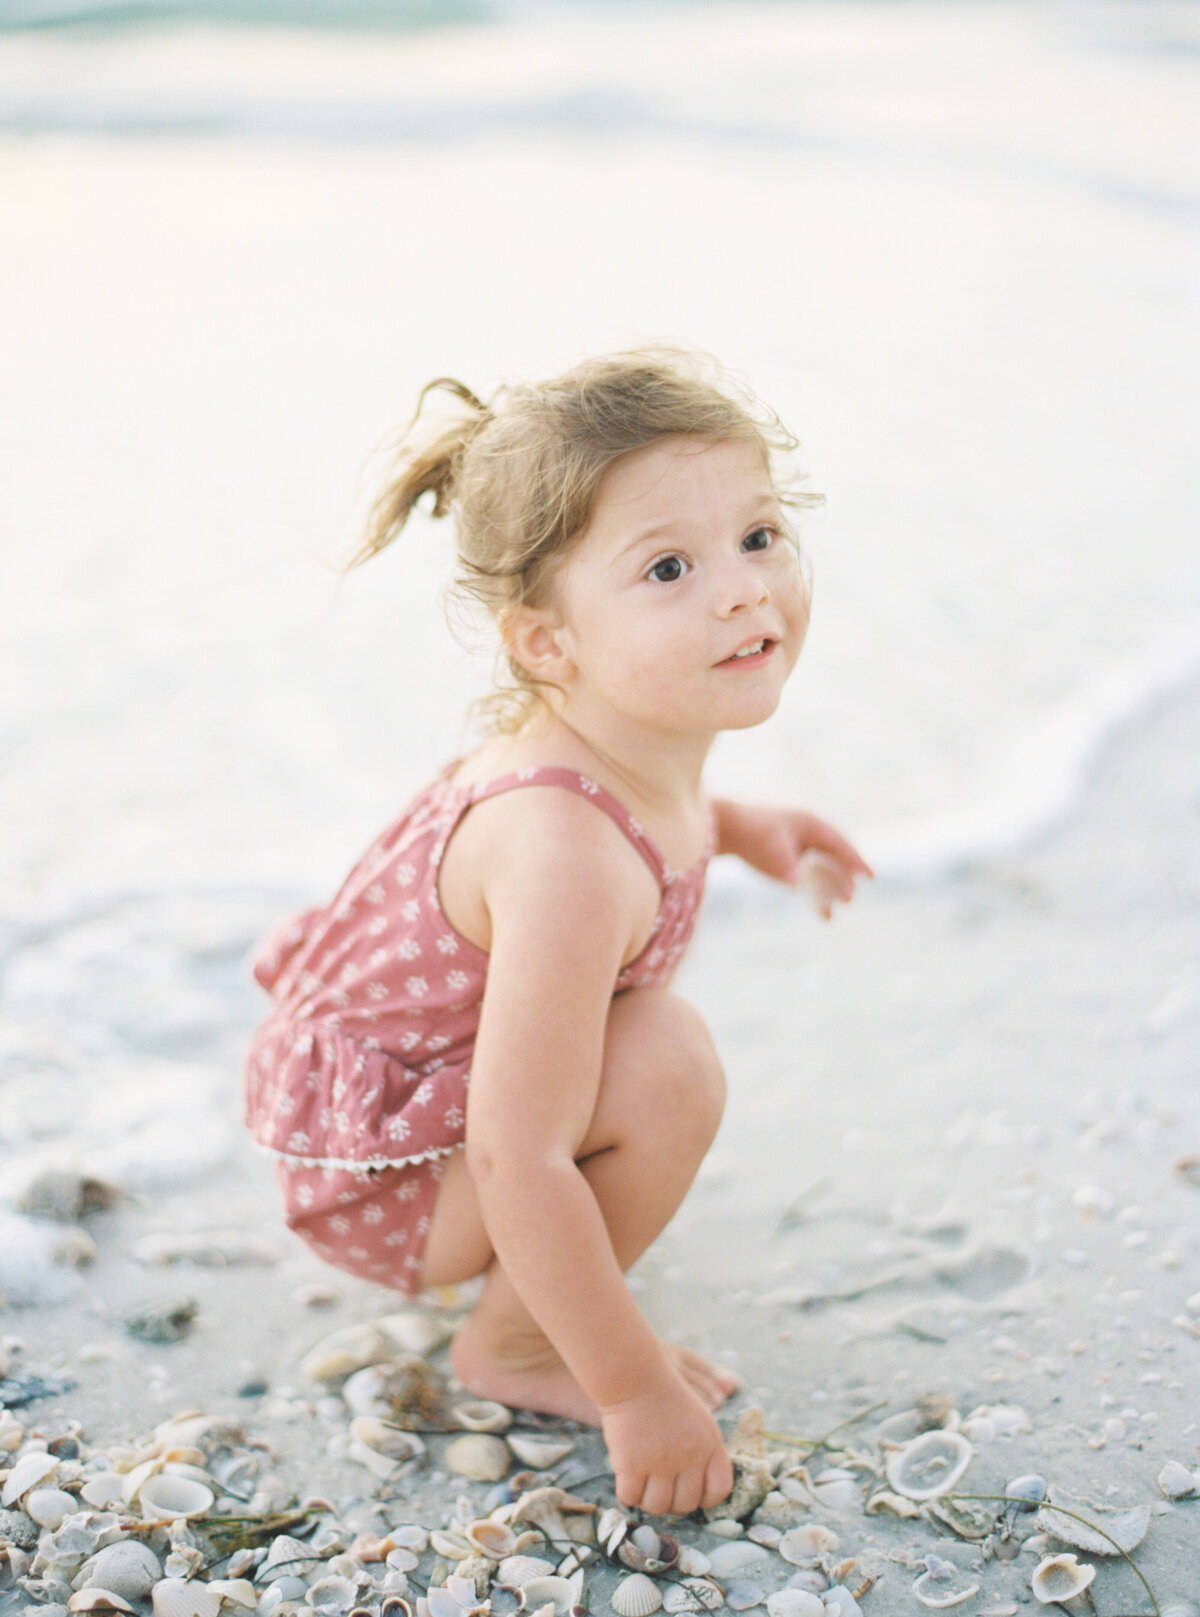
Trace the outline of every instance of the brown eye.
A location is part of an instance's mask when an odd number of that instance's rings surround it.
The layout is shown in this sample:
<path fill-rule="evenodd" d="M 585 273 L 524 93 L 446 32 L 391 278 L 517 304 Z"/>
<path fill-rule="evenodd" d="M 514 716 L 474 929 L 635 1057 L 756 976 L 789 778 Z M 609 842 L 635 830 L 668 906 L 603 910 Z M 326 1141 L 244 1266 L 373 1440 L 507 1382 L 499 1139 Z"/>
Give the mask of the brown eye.
<path fill-rule="evenodd" d="M 749 551 L 763 551 L 770 547 L 774 540 L 774 531 L 766 527 L 761 527 L 748 534 L 743 541 L 743 549 Z"/>
<path fill-rule="evenodd" d="M 668 583 L 678 581 L 684 574 L 686 564 L 681 557 L 672 555 L 662 558 L 651 567 L 647 576 L 655 582 Z"/>

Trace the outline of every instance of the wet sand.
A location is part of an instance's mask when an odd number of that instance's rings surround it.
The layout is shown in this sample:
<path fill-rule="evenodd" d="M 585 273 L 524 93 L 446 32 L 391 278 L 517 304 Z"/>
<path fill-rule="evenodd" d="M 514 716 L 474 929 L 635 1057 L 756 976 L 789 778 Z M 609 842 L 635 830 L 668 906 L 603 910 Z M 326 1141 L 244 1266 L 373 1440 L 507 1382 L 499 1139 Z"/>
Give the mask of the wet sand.
<path fill-rule="evenodd" d="M 825 928 L 782 893 L 718 879 L 680 987 L 705 1007 L 727 1062 L 732 1094 L 725 1126 L 688 1204 L 632 1277 L 649 1315 L 670 1334 L 735 1363 L 746 1388 L 729 1413 L 759 1402 L 772 1429 L 813 1436 L 853 1418 L 852 1437 L 935 1391 L 966 1415 L 981 1405 L 1020 1406 L 1031 1429 L 980 1443 L 961 1487 L 985 1493 L 1035 1471 L 1095 1510 L 1149 1503 L 1154 1513 L 1136 1559 L 1163 1605 L 1199 1597 L 1200 1502 L 1165 1503 L 1154 1480 L 1169 1459 L 1194 1469 L 1200 1452 L 1200 1189 L 1176 1165 L 1200 1149 L 1200 1113 L 1193 1078 L 1200 1008 L 1195 916 L 1200 889 L 1200 759 L 1188 742 L 1200 723 L 1200 690 L 1191 690 L 1118 737 L 1095 772 L 1079 814 L 1046 841 L 934 885 L 881 884 Z M 325 1269 L 279 1225 L 268 1162 L 226 1126 L 237 1110 L 236 1053 L 259 1007 L 240 967 L 243 946 L 278 896 L 242 897 L 241 908 L 180 898 L 147 912 L 141 979 L 125 982 L 125 1013 L 158 1003 L 153 959 L 173 952 L 197 1014 L 190 1057 L 209 1063 L 218 1146 L 204 1179 L 177 1189 L 151 1183 L 84 1221 L 97 1250 L 74 1298 L 0 1315 L 16 1369 L 70 1378 L 72 1390 L 23 1406 L 20 1418 L 49 1433 L 76 1417 L 93 1445 L 135 1437 L 184 1408 L 238 1416 L 273 1445 L 280 1489 L 341 1499 L 371 1494 L 372 1478 L 344 1457 L 344 1414 L 297 1371 L 301 1352 L 334 1327 L 393 1311 L 393 1297 Z M 863 1612 L 917 1611 L 909 1586 L 929 1550 L 969 1565 L 979 1552 L 932 1524 L 861 1514 L 861 1488 L 847 1506 L 819 1511 L 866 1575 L 880 1573 Z M 272 1244 L 280 1261 L 267 1265 L 145 1267 L 131 1256 L 140 1237 L 233 1229 Z M 138 1303 L 182 1296 L 199 1303 L 194 1327 L 178 1344 L 147 1346 L 127 1336 L 121 1317 Z M 437 1468 L 438 1443 L 388 1509 L 433 1525 L 465 1485 Z M 1027 1603 L 1034 1555 L 983 1563 L 973 1610 Z M 1150 1609 L 1130 1569 L 1104 1560 L 1093 1590 L 1100 1613 Z M 42 936 L 10 939 L 9 965 L 19 972 L 47 944 Z M 297 1299 L 298 1287 L 329 1282 L 338 1299 L 318 1312 Z M 576 1475 L 604 1470 L 596 1438 L 583 1440 Z M 55 1129 L 21 1160 L 56 1160 Z"/>

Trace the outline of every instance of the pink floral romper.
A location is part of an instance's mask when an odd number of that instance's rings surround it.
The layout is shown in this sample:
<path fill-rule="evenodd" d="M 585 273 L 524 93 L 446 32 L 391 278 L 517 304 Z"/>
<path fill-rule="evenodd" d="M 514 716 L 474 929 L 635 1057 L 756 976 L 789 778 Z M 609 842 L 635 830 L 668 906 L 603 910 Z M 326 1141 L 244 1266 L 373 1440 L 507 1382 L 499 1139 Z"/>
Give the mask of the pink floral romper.
<path fill-rule="evenodd" d="M 417 795 L 400 819 L 386 829 L 352 871 L 330 906 L 306 912 L 273 936 L 254 960 L 254 976 L 273 996 L 274 1008 L 251 1042 L 246 1061 L 246 1120 L 258 1143 L 276 1155 L 287 1224 L 331 1264 L 410 1294 L 420 1288 L 424 1246 L 446 1156 L 463 1143 L 470 1066 L 487 972 L 488 954 L 452 929 L 439 907 L 438 874 L 446 845 L 462 817 L 478 801 L 518 788 L 556 786 L 586 797 L 613 820 L 653 871 L 662 894 L 652 936 L 640 955 L 619 972 L 613 992 L 669 981 L 692 935 L 715 837 L 692 869 L 674 873 L 625 807 L 605 788 L 570 768 L 530 767 L 480 786 L 453 785 L 454 764 Z"/>

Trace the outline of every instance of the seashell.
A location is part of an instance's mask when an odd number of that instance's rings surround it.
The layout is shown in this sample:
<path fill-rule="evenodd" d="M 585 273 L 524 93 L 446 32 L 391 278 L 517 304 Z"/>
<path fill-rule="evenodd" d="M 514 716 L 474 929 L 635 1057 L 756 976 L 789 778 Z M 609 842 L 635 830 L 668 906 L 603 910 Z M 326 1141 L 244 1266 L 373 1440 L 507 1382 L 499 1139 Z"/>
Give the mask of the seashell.
<path fill-rule="evenodd" d="M 211 1510 L 215 1496 L 209 1487 L 188 1477 L 160 1473 L 143 1483 L 138 1493 L 138 1502 L 144 1521 L 164 1521 L 202 1515 Z"/>
<path fill-rule="evenodd" d="M 387 1358 L 391 1350 L 387 1339 L 373 1324 L 356 1324 L 341 1328 L 319 1340 L 301 1359 L 299 1367 L 303 1374 L 313 1380 L 329 1382 L 343 1380 L 355 1372 L 376 1364 Z"/>
<path fill-rule="evenodd" d="M 146 1544 L 130 1539 L 112 1543 L 99 1551 L 88 1566 L 86 1586 L 98 1587 L 117 1594 L 128 1601 L 137 1601 L 146 1597 L 162 1575 L 162 1569 L 158 1559 Z"/>
<path fill-rule="evenodd" d="M 455 1561 L 462 1560 L 473 1553 L 473 1546 L 466 1536 L 452 1530 L 435 1529 L 430 1532 L 430 1547 L 446 1560 Z"/>
<path fill-rule="evenodd" d="M 169 1578 L 156 1583 L 151 1594 L 151 1600 L 154 1617 L 218 1617 L 222 1600 L 203 1582 Z"/>
<path fill-rule="evenodd" d="M 923 1434 L 889 1455 L 886 1464 L 886 1476 L 893 1490 L 907 1497 L 920 1500 L 932 1499 L 950 1490 L 963 1474 L 972 1459 L 974 1451 L 967 1439 L 954 1431 L 938 1430 Z"/>
<path fill-rule="evenodd" d="M 1060 1502 L 1051 1488 L 1046 1504 L 1041 1507 L 1035 1520 L 1035 1526 L 1055 1539 L 1092 1554 L 1109 1556 L 1131 1551 L 1144 1537 L 1149 1525 L 1150 1511 L 1148 1505 L 1103 1515 L 1096 1525 L 1100 1531 L 1052 1507 Z"/>
<path fill-rule="evenodd" d="M 258 1568 L 255 1581 L 261 1585 L 273 1583 L 286 1576 L 290 1577 L 296 1574 L 299 1568 L 306 1565 L 310 1567 L 322 1558 L 312 1547 L 286 1534 L 280 1533 L 273 1538 L 267 1553 Z"/>
<path fill-rule="evenodd" d="M 922 1513 L 944 1526 L 962 1540 L 983 1541 L 995 1530 L 999 1518 L 992 1508 L 984 1503 L 947 1494 L 926 1502 Z"/>
<path fill-rule="evenodd" d="M 839 1584 L 832 1586 L 825 1590 L 823 1596 L 827 1617 L 863 1617 L 862 1610 L 849 1589 Z"/>
<path fill-rule="evenodd" d="M 744 1527 L 740 1521 L 732 1517 L 721 1517 L 706 1523 L 706 1530 L 712 1534 L 727 1539 L 736 1539 L 742 1537 L 744 1533 Z"/>
<path fill-rule="evenodd" d="M 672 1582 L 662 1591 L 663 1605 L 662 1609 L 672 1617 L 677 1617 L 677 1614 L 698 1612 L 703 1609 L 698 1597 L 682 1583 Z"/>
<path fill-rule="evenodd" d="M 552 1606 L 556 1617 L 563 1617 L 577 1601 L 578 1586 L 574 1577 L 551 1575 L 528 1580 L 523 1586 L 526 1610 L 535 1611 L 548 1604 Z"/>
<path fill-rule="evenodd" d="M 78 1511 L 78 1500 L 73 1496 L 58 1488 L 38 1487 L 29 1491 L 23 1502 L 23 1510 L 39 1526 L 53 1531 L 60 1527 L 67 1516 Z"/>
<path fill-rule="evenodd" d="M 222 1608 L 245 1609 L 252 1611 L 257 1610 L 258 1596 L 253 1585 L 249 1580 L 243 1578 L 211 1579 L 208 1584 L 209 1590 L 220 1599 Z"/>
<path fill-rule="evenodd" d="M 379 1479 L 388 1479 L 398 1470 L 400 1462 L 380 1453 L 366 1444 L 353 1440 L 347 1446 L 347 1456 L 366 1467 Z"/>
<path fill-rule="evenodd" d="M 510 1468 L 511 1458 L 505 1441 L 497 1436 L 481 1433 L 468 1433 L 450 1443 L 443 1456 L 445 1465 L 457 1474 L 478 1481 L 496 1482 L 502 1480 Z"/>
<path fill-rule="evenodd" d="M 1157 1478 L 1157 1484 L 1164 1497 L 1171 1500 L 1189 1497 L 1197 1491 L 1197 1477 L 1179 1462 L 1173 1460 L 1167 1462 L 1159 1472 Z M 25 1508 L 29 1510 L 28 1501 Z"/>
<path fill-rule="evenodd" d="M 749 1580 L 735 1579 L 728 1584 L 725 1591 L 725 1602 L 733 1611 L 745 1611 L 763 1603 L 765 1591 L 757 1584 Z"/>
<path fill-rule="evenodd" d="M 969 1413 L 963 1420 L 959 1429 L 972 1441 L 976 1440 L 969 1428 L 975 1421 L 990 1428 L 991 1437 L 983 1440 L 1030 1434 L 1033 1430 L 1033 1425 L 1024 1409 L 1016 1405 L 981 1405 Z"/>
<path fill-rule="evenodd" d="M 614 1506 L 601 1511 L 597 1520 L 596 1529 L 597 1540 L 603 1547 L 606 1553 L 611 1556 L 615 1553 L 629 1531 L 630 1523 L 624 1512 Z"/>
<path fill-rule="evenodd" d="M 351 1420 L 349 1427 L 351 1438 L 379 1454 L 398 1462 L 417 1457 L 425 1452 L 425 1445 L 418 1435 L 392 1422 L 370 1415 L 360 1415 Z"/>
<path fill-rule="evenodd" d="M 464 1430 L 486 1434 L 504 1432 L 511 1426 L 513 1418 L 511 1411 L 503 1404 L 490 1400 L 473 1400 L 452 1406 L 451 1418 Z"/>
<path fill-rule="evenodd" d="M 504 1559 L 499 1565 L 498 1570 L 500 1581 L 504 1584 L 521 1590 L 529 1581 L 553 1575 L 555 1571 L 554 1564 L 542 1558 L 519 1554 Z"/>
<path fill-rule="evenodd" d="M 678 1559 L 680 1547 L 676 1540 L 666 1535 L 659 1535 L 650 1525 L 643 1525 L 632 1531 L 618 1547 L 618 1559 L 631 1570 L 654 1574 L 673 1566 Z"/>
<path fill-rule="evenodd" d="M 478 1553 L 498 1563 L 515 1552 L 516 1536 L 507 1524 L 490 1518 L 483 1518 L 469 1523 L 465 1537 Z"/>
<path fill-rule="evenodd" d="M 762 1546 L 743 1538 L 724 1543 L 715 1548 L 709 1556 L 711 1572 L 716 1578 L 726 1578 L 769 1561 L 770 1553 Z"/>
<path fill-rule="evenodd" d="M 453 1334 L 457 1323 L 455 1319 L 415 1310 L 403 1310 L 376 1318 L 375 1327 L 396 1350 L 424 1359 Z"/>
<path fill-rule="evenodd" d="M 35 1450 L 20 1457 L 9 1472 L 0 1494 L 0 1506 L 9 1507 L 58 1471 L 59 1463 L 54 1457 L 43 1450 Z"/>
<path fill-rule="evenodd" d="M 799 1589 L 785 1588 L 772 1593 L 766 1601 L 769 1617 L 824 1617 L 825 1610 L 824 1603 L 816 1593 Z"/>
<path fill-rule="evenodd" d="M 915 1519 L 920 1517 L 922 1513 L 921 1507 L 914 1501 L 884 1489 L 877 1492 L 868 1499 L 864 1508 L 867 1515 L 888 1514 L 905 1519 Z"/>
<path fill-rule="evenodd" d="M 1033 1511 L 1047 1498 L 1047 1485 L 1045 1479 L 1037 1474 L 1025 1474 L 1008 1482 L 1005 1486 L 1005 1496 L 1017 1503 L 1018 1511 Z"/>
<path fill-rule="evenodd" d="M 506 1437 L 506 1441 L 511 1451 L 522 1464 L 536 1470 L 544 1470 L 554 1465 L 574 1451 L 575 1445 L 571 1439 L 542 1433 L 509 1431 Z"/>
<path fill-rule="evenodd" d="M 101 1588 L 86 1587 L 72 1594 L 66 1603 L 69 1611 L 117 1611 L 131 1614 L 134 1608 L 119 1595 Z"/>
<path fill-rule="evenodd" d="M 418 1524 L 403 1524 L 389 1529 L 388 1536 L 396 1547 L 409 1550 L 419 1555 L 425 1553 L 429 1543 L 428 1530 Z"/>
<path fill-rule="evenodd" d="M 621 1617 L 649 1617 L 662 1606 L 662 1597 L 655 1582 L 643 1573 L 633 1573 L 618 1584 L 610 1599 L 611 1608 Z"/>
<path fill-rule="evenodd" d="M 769 1523 L 755 1521 L 746 1531 L 746 1537 L 755 1542 L 760 1544 L 769 1549 L 776 1549 L 783 1535 L 783 1529 Z"/>
<path fill-rule="evenodd" d="M 344 1613 L 353 1605 L 357 1596 L 359 1584 L 357 1579 L 335 1574 L 317 1580 L 308 1587 L 307 1601 L 314 1611 L 334 1614 Z M 196 1614 L 196 1617 L 207 1617 L 207 1614 Z"/>
<path fill-rule="evenodd" d="M 408 1600 L 401 1596 L 393 1594 L 383 1600 L 380 1607 L 380 1617 L 413 1617 L 412 1608 Z"/>
<path fill-rule="evenodd" d="M 684 1578 L 683 1585 L 699 1602 L 701 1609 L 708 1611 L 718 1609 L 723 1603 L 724 1597 L 722 1589 L 712 1578 L 702 1577 Z"/>
<path fill-rule="evenodd" d="M 790 1564 L 796 1566 L 805 1566 L 838 1546 L 839 1539 L 832 1530 L 817 1522 L 800 1525 L 783 1534 L 777 1547 L 779 1555 Z"/>
<path fill-rule="evenodd" d="M 956 1565 L 929 1553 L 925 1558 L 926 1571 L 913 1583 L 912 1593 L 921 1604 L 932 1609 L 948 1609 L 965 1602 L 979 1592 L 980 1584 L 976 1582 L 963 1584 L 961 1571 Z"/>
<path fill-rule="evenodd" d="M 859 1489 L 853 1472 L 840 1467 L 832 1467 L 824 1470 L 814 1478 L 811 1489 L 813 1497 L 828 1508 L 837 1510 L 853 1503 Z"/>
<path fill-rule="evenodd" d="M 686 1577 L 701 1577 L 712 1571 L 711 1558 L 692 1545 L 680 1545 L 673 1570 Z"/>
<path fill-rule="evenodd" d="M 1089 1587 L 1096 1575 L 1096 1569 L 1088 1564 L 1081 1564 L 1073 1553 L 1064 1553 L 1048 1557 L 1039 1563 L 1031 1578 L 1031 1586 L 1035 1597 L 1041 1604 L 1063 1604 L 1075 1599 Z"/>

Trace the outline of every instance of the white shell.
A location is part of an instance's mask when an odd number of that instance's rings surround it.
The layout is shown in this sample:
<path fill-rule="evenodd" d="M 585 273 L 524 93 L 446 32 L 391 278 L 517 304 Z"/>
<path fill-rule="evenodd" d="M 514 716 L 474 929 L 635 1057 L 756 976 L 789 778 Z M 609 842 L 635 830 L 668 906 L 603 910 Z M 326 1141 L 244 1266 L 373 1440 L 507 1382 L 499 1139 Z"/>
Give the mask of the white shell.
<path fill-rule="evenodd" d="M 372 1415 L 360 1415 L 351 1420 L 349 1429 L 352 1439 L 397 1463 L 425 1453 L 425 1445 L 419 1436 L 393 1423 Z"/>
<path fill-rule="evenodd" d="M 977 1581 L 963 1586 L 961 1570 L 954 1564 L 932 1554 L 925 1556 L 926 1571 L 913 1583 L 912 1593 L 921 1604 L 932 1609 L 949 1609 L 970 1599 L 979 1592 L 980 1586 Z"/>
<path fill-rule="evenodd" d="M 148 1546 L 136 1540 L 128 1539 L 115 1542 L 100 1550 L 87 1567 L 87 1581 L 89 1585 L 112 1591 L 130 1602 L 145 1598 L 162 1575 L 162 1569 L 158 1559 Z"/>
<path fill-rule="evenodd" d="M 1130 1551 L 1140 1543 L 1148 1528 L 1150 1516 L 1149 1506 L 1145 1505 L 1109 1514 L 1098 1514 L 1096 1524 L 1100 1532 L 1052 1507 L 1062 1498 L 1051 1489 L 1047 1504 L 1040 1508 L 1035 1520 L 1035 1526 L 1055 1539 L 1092 1554 L 1107 1556 Z M 1075 1511 L 1075 1505 L 1066 1507 Z"/>
<path fill-rule="evenodd" d="M 144 1519 L 148 1521 L 164 1521 L 201 1515 L 210 1510 L 214 1502 L 213 1491 L 204 1484 L 187 1477 L 161 1473 L 146 1480 L 139 1489 L 138 1502 Z"/>
<path fill-rule="evenodd" d="M 825 1607 L 818 1594 L 799 1589 L 785 1588 L 771 1594 L 767 1600 L 767 1610 L 770 1617 L 824 1617 Z"/>
<path fill-rule="evenodd" d="M 515 1553 L 516 1536 L 507 1524 L 490 1518 L 483 1518 L 471 1522 L 466 1529 L 465 1536 L 475 1551 L 498 1563 Z"/>
<path fill-rule="evenodd" d="M 511 1458 L 506 1443 L 499 1437 L 481 1433 L 468 1433 L 450 1444 L 443 1455 L 444 1462 L 450 1470 L 471 1480 L 494 1482 L 502 1480 L 508 1472 Z"/>
<path fill-rule="evenodd" d="M 709 1556 L 711 1571 L 718 1578 L 729 1577 L 770 1560 L 769 1552 L 762 1546 L 744 1538 L 727 1542 L 716 1547 Z"/>
<path fill-rule="evenodd" d="M 687 1577 L 702 1577 L 712 1571 L 711 1558 L 692 1545 L 681 1545 L 674 1570 Z"/>
<path fill-rule="evenodd" d="M 934 1430 L 914 1439 L 890 1455 L 886 1463 L 886 1474 L 891 1487 L 898 1493 L 910 1498 L 924 1500 L 935 1498 L 953 1488 L 971 1461 L 974 1451 L 968 1440 L 955 1431 Z"/>
<path fill-rule="evenodd" d="M 525 1597 L 525 1610 L 536 1610 L 548 1604 L 552 1606 L 557 1617 L 563 1617 L 576 1602 L 578 1586 L 574 1578 L 551 1575 L 528 1580 L 523 1586 L 522 1591 Z"/>
<path fill-rule="evenodd" d="M 618 1584 L 611 1597 L 610 1604 L 619 1617 L 649 1617 L 662 1606 L 662 1597 L 657 1584 L 643 1573 L 634 1573 Z"/>
<path fill-rule="evenodd" d="M 430 1547 L 439 1555 L 449 1561 L 460 1561 L 475 1553 L 475 1549 L 466 1535 L 451 1529 L 433 1529 L 430 1533 Z"/>
<path fill-rule="evenodd" d="M 132 1614 L 134 1608 L 120 1596 L 110 1591 L 99 1588 L 87 1587 L 72 1594 L 67 1602 L 68 1611 L 118 1611 Z"/>
<path fill-rule="evenodd" d="M 778 1554 L 791 1565 L 804 1566 L 829 1551 L 837 1548 L 839 1541 L 837 1535 L 824 1525 L 816 1523 L 806 1523 L 791 1529 L 783 1534 L 777 1546 Z"/>
<path fill-rule="evenodd" d="M 24 1512 L 37 1524 L 52 1531 L 57 1529 L 67 1516 L 78 1511 L 78 1502 L 73 1495 L 52 1487 L 40 1487 L 31 1490 L 26 1496 L 23 1505 Z"/>
<path fill-rule="evenodd" d="M 7 1508 L 58 1470 L 58 1461 L 45 1451 L 33 1451 L 22 1456 L 11 1469 L 0 1493 L 0 1504 Z"/>
<path fill-rule="evenodd" d="M 307 1601 L 314 1611 L 335 1614 L 349 1611 L 354 1606 L 359 1586 L 358 1579 L 336 1574 L 331 1574 L 312 1583 L 308 1588 Z"/>
<path fill-rule="evenodd" d="M 372 1325 L 357 1324 L 342 1328 L 321 1339 L 301 1359 L 299 1369 L 309 1378 L 321 1381 L 336 1381 L 388 1357 L 390 1350 L 389 1343 L 380 1331 Z"/>
<path fill-rule="evenodd" d="M 1164 1464 L 1157 1477 L 1157 1483 L 1160 1490 L 1167 1499 L 1176 1499 L 1188 1497 L 1197 1491 L 1197 1477 L 1178 1461 L 1172 1460 Z"/>
<path fill-rule="evenodd" d="M 155 1585 L 150 1599 L 155 1617 L 218 1617 L 222 1600 L 205 1583 L 178 1579 L 164 1579 Z"/>
<path fill-rule="evenodd" d="M 1060 1603 L 1073 1599 L 1090 1586 L 1096 1574 L 1096 1569 L 1088 1564 L 1080 1564 L 1075 1555 L 1065 1553 L 1045 1558 L 1032 1573 L 1031 1585 L 1035 1598 L 1042 1604 Z"/>
<path fill-rule="evenodd" d="M 209 1581 L 208 1587 L 211 1592 L 218 1597 L 223 1607 L 243 1608 L 252 1611 L 257 1609 L 258 1595 L 250 1581 L 244 1578 L 234 1579 L 214 1579 Z"/>
<path fill-rule="evenodd" d="M 406 1310 L 379 1317 L 375 1322 L 375 1327 L 396 1349 L 423 1358 L 453 1334 L 455 1323 L 452 1319 L 414 1310 Z"/>
<path fill-rule="evenodd" d="M 757 1584 L 747 1579 L 734 1579 L 726 1586 L 725 1595 L 726 1605 L 736 1612 L 748 1610 L 762 1603 L 766 1592 Z"/>
<path fill-rule="evenodd" d="M 556 1437 L 550 1434 L 526 1432 L 508 1432 L 506 1441 L 513 1454 L 527 1467 L 537 1470 L 547 1469 L 574 1451 L 575 1444 L 571 1439 Z"/>
<path fill-rule="evenodd" d="M 501 1403 L 490 1400 L 473 1400 L 455 1405 L 450 1412 L 458 1426 L 467 1431 L 487 1433 L 505 1432 L 511 1425 L 513 1418 L 511 1411 Z"/>
<path fill-rule="evenodd" d="M 500 1564 L 498 1570 L 500 1582 L 514 1588 L 521 1589 L 530 1581 L 555 1574 L 554 1564 L 542 1558 L 518 1554 L 504 1559 Z"/>

